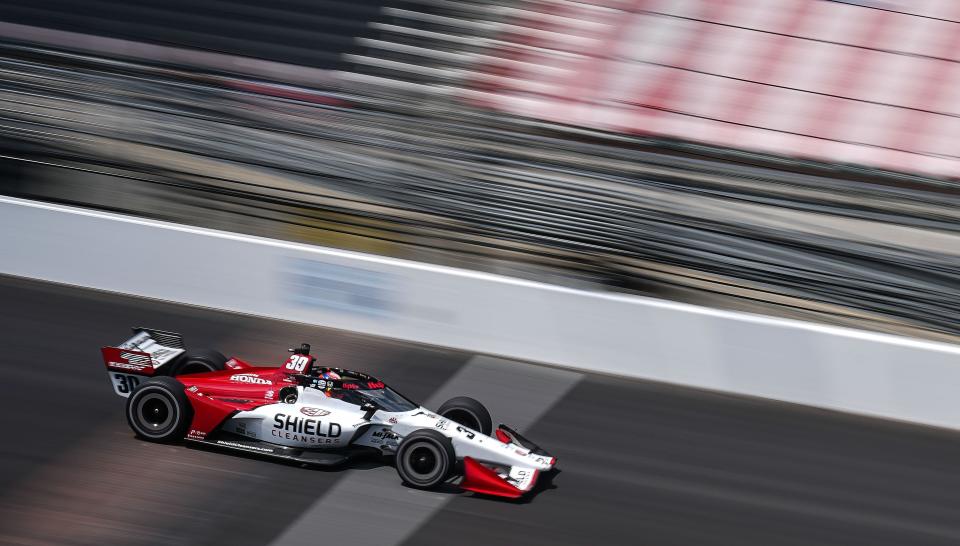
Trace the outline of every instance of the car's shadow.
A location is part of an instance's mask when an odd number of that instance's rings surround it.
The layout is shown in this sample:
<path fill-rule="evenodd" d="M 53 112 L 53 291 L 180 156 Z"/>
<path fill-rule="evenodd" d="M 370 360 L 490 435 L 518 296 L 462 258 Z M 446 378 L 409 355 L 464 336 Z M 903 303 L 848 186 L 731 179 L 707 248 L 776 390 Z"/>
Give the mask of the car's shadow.
<path fill-rule="evenodd" d="M 344 463 L 328 465 L 314 464 L 293 459 L 258 453 L 227 448 L 208 443 L 198 443 L 186 441 L 178 444 L 188 449 L 205 452 L 213 452 L 228 456 L 251 460 L 256 460 L 285 466 L 302 468 L 306 470 L 325 472 L 340 472 L 352 469 L 365 470 L 379 468 L 386 466 L 394 466 L 387 458 L 368 455 L 360 455 Z"/>

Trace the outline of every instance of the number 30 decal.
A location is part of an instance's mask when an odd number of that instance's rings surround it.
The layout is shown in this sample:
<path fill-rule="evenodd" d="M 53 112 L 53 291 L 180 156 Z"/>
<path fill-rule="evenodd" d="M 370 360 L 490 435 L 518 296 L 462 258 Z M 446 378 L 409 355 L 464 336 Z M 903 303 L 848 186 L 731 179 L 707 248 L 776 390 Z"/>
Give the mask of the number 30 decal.
<path fill-rule="evenodd" d="M 114 374 L 114 378 L 117 383 L 117 391 L 124 394 L 128 394 L 139 385 L 139 379 L 135 376 L 116 373 L 118 374 Z"/>
<path fill-rule="evenodd" d="M 305 355 L 299 355 L 295 354 L 290 356 L 285 366 L 285 369 L 300 373 L 304 371 L 309 361 L 309 357 Z"/>

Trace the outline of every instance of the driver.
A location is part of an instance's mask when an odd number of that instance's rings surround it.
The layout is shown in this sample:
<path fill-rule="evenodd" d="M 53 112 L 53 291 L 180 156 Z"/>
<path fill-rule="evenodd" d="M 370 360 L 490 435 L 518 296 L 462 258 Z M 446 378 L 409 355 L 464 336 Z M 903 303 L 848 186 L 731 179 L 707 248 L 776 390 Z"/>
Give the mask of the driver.
<path fill-rule="evenodd" d="M 332 380 L 338 380 L 342 377 L 334 370 L 330 368 L 325 368 L 320 370 L 320 374 L 319 375 L 325 379 Z"/>

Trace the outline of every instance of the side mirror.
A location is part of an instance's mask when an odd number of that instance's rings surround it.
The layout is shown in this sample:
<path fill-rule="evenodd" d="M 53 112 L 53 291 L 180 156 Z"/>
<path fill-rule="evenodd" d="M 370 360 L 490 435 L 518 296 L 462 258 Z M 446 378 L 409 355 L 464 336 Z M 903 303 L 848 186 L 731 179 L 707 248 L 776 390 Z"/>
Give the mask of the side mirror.
<path fill-rule="evenodd" d="M 285 387 L 280 390 L 279 400 L 283 403 L 289 404 L 293 404 L 297 402 L 298 396 L 298 390 L 294 387 Z"/>

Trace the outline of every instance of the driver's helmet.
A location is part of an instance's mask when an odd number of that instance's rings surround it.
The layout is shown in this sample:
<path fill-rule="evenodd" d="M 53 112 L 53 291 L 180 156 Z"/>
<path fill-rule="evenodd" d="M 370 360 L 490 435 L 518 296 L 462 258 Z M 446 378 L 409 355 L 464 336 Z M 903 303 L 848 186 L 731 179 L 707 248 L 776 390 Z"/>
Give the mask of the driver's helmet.
<path fill-rule="evenodd" d="M 324 379 L 333 380 L 338 380 L 342 377 L 335 371 L 331 369 L 323 369 L 320 374 Z"/>

